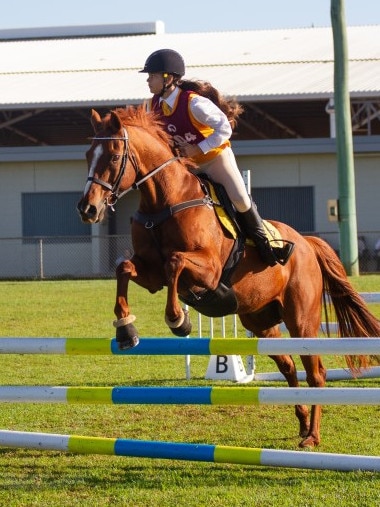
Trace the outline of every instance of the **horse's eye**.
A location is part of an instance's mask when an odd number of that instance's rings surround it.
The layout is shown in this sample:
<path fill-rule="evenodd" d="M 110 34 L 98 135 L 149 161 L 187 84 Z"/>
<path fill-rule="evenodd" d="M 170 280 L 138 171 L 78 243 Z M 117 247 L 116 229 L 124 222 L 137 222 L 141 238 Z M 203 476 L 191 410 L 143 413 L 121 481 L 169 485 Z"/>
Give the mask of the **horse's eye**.
<path fill-rule="evenodd" d="M 120 155 L 112 155 L 111 160 L 112 163 L 117 163 L 119 161 L 120 157 Z"/>

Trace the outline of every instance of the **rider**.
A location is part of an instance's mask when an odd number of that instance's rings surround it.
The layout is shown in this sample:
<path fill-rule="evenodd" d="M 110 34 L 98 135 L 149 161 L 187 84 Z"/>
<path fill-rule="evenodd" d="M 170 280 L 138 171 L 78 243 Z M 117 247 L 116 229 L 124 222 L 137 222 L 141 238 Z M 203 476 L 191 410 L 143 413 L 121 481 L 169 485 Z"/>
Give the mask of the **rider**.
<path fill-rule="evenodd" d="M 284 265 L 288 260 L 294 248 L 294 244 L 284 242 L 284 247 L 271 247 L 264 230 L 263 225 L 255 204 L 251 201 L 231 148 L 230 138 L 238 116 L 243 109 L 235 102 L 226 100 L 207 82 L 181 80 L 185 73 L 185 64 L 181 55 L 172 49 L 160 49 L 151 54 L 147 59 L 143 68 L 140 72 L 148 74 L 147 83 L 153 96 L 146 104 L 147 110 L 153 110 L 160 114 L 167 130 L 173 138 L 182 156 L 190 157 L 199 167 L 199 172 L 207 175 L 212 180 L 223 185 L 237 212 L 238 221 L 247 237 L 253 240 L 263 261 L 271 267 L 279 262 Z M 210 98 L 204 96 L 207 92 Z"/>

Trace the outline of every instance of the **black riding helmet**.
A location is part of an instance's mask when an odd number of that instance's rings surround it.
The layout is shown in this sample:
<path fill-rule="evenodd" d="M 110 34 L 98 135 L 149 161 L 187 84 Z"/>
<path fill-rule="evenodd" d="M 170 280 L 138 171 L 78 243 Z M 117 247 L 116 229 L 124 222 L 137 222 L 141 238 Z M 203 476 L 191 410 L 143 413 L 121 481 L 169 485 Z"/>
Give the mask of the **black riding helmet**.
<path fill-rule="evenodd" d="M 154 52 L 148 57 L 146 61 L 143 69 L 138 72 L 145 73 L 163 73 L 172 74 L 181 77 L 185 74 L 185 64 L 183 59 L 181 55 L 177 52 L 173 50 L 169 49 L 161 49 Z"/>

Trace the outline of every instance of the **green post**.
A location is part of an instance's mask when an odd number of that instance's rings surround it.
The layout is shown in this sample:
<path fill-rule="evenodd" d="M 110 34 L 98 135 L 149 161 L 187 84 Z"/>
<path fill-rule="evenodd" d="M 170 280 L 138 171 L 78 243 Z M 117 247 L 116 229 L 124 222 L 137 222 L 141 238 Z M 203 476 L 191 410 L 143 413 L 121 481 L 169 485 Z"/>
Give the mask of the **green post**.
<path fill-rule="evenodd" d="M 340 256 L 348 276 L 359 276 L 358 248 L 355 191 L 355 178 L 353 154 L 352 129 L 348 85 L 348 57 L 345 18 L 344 0 L 331 0 L 331 16 L 334 47 L 334 91 L 336 134 L 337 160 L 338 170 L 339 227 L 340 233 Z"/>

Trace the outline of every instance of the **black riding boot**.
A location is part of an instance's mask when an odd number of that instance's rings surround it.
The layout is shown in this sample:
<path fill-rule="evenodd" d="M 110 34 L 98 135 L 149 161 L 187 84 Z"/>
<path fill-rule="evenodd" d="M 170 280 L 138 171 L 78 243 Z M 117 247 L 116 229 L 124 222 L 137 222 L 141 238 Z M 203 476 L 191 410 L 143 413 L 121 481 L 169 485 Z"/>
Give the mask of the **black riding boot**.
<path fill-rule="evenodd" d="M 262 260 L 270 266 L 274 266 L 277 262 L 283 265 L 285 265 L 294 249 L 294 244 L 290 242 L 285 244 L 283 247 L 274 247 L 272 248 L 264 230 L 261 218 L 254 203 L 252 203 L 251 208 L 245 212 L 241 213 L 238 213 L 238 221 L 247 237 L 252 240 L 255 244 Z"/>

